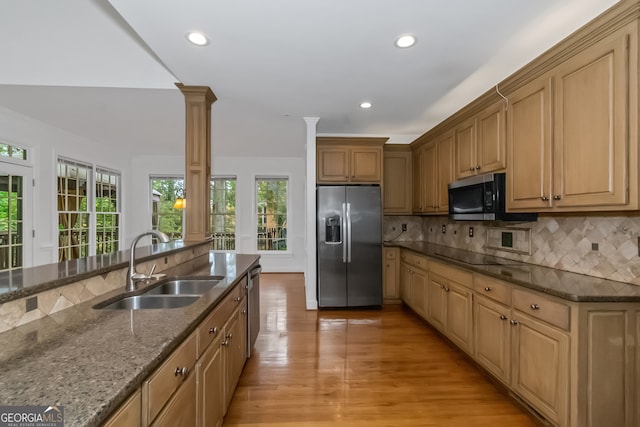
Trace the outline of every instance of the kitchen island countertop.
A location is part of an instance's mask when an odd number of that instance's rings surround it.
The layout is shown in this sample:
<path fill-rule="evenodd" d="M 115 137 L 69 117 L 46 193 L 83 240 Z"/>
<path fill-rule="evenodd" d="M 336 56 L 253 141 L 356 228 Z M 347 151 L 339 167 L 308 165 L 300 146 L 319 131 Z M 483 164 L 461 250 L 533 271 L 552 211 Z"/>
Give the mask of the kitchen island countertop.
<path fill-rule="evenodd" d="M 385 242 L 385 246 L 404 248 L 466 269 L 493 277 L 567 300 L 577 302 L 640 302 L 640 286 L 536 265 L 463 250 L 421 241 L 395 241 Z M 489 264 L 483 264 L 482 257 L 491 257 Z"/>
<path fill-rule="evenodd" d="M 188 276 L 225 276 L 222 280 L 193 304 L 183 308 L 158 310 L 96 310 L 91 306 L 120 294 L 124 291 L 117 290 L 25 325 L 0 334 L 0 367 L 3 373 L 0 377 L 0 402 L 4 405 L 59 405 L 64 407 L 65 427 L 98 426 L 129 396 L 196 327 L 210 311 L 259 260 L 259 255 L 209 253 L 209 262 Z"/>

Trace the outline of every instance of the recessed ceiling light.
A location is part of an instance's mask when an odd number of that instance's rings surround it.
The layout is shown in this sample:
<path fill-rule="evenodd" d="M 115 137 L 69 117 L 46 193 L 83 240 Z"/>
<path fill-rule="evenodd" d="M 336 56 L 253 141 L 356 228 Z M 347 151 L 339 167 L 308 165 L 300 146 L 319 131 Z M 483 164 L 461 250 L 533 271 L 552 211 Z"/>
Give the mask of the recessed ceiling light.
<path fill-rule="evenodd" d="M 203 46 L 208 44 L 209 42 L 207 37 L 205 34 L 198 32 L 190 32 L 188 33 L 187 34 L 187 39 L 192 43 L 199 46 Z"/>
<path fill-rule="evenodd" d="M 399 36 L 398 36 L 395 41 L 395 46 L 401 48 L 407 48 L 413 46 L 417 41 L 417 39 L 414 35 L 410 34 L 404 34 Z"/>
<path fill-rule="evenodd" d="M 362 102 L 360 105 L 361 108 L 364 109 L 368 109 L 372 107 L 372 104 L 369 102 Z"/>

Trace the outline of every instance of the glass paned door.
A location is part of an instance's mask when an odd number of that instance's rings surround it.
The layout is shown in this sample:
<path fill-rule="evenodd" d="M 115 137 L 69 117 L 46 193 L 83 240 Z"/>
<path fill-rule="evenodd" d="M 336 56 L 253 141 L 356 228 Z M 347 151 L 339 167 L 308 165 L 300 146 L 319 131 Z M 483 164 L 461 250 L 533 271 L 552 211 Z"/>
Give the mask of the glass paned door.
<path fill-rule="evenodd" d="M 31 217 L 29 216 L 32 211 L 31 207 L 31 169 L 29 168 L 0 163 L 0 271 L 13 270 L 31 265 Z"/>

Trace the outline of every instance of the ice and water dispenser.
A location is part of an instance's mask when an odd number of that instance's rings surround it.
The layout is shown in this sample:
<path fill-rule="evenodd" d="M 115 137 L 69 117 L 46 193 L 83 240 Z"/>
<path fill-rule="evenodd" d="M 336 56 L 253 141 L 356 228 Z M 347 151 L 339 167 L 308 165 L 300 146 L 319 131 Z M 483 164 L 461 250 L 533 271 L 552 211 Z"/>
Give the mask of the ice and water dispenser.
<path fill-rule="evenodd" d="M 325 218 L 325 243 L 330 244 L 341 244 L 341 217 L 336 215 Z"/>

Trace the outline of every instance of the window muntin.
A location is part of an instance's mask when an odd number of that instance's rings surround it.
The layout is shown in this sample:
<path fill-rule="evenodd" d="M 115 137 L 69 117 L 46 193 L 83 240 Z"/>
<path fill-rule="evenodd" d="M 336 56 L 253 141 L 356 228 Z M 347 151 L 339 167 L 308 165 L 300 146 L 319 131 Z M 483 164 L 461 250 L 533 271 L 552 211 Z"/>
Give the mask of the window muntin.
<path fill-rule="evenodd" d="M 288 251 L 287 226 L 288 186 L 288 178 L 284 177 L 257 177 L 256 182 L 257 242 L 257 251 Z"/>
<path fill-rule="evenodd" d="M 90 183 L 92 166 L 90 165 L 66 159 L 59 158 L 57 168 L 57 193 L 58 215 L 58 260 L 61 261 L 89 256 L 89 232 L 90 216 L 87 190 Z"/>
<path fill-rule="evenodd" d="M 96 168 L 95 179 L 96 233 L 96 254 L 111 253 L 119 250 L 120 222 L 120 184 L 121 176 L 119 172 L 102 168 Z"/>
<path fill-rule="evenodd" d="M 171 240 L 183 239 L 183 214 L 182 209 L 175 209 L 174 205 L 177 198 L 185 198 L 184 178 L 180 177 L 160 176 L 152 176 L 151 181 L 152 219 L 152 229 L 161 231 L 167 234 Z"/>
<path fill-rule="evenodd" d="M 236 250 L 235 236 L 236 230 L 236 177 L 215 177 L 211 179 L 210 188 L 211 214 L 210 229 L 213 240 L 212 245 L 212 250 Z"/>

